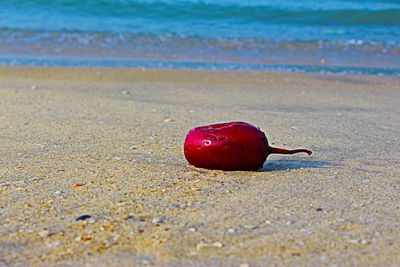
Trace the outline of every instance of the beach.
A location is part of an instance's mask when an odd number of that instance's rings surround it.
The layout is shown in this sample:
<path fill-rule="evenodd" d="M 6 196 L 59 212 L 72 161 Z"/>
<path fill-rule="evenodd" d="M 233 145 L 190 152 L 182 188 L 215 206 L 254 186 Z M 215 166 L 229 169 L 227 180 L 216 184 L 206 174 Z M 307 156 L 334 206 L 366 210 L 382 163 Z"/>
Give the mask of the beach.
<path fill-rule="evenodd" d="M 0 67 L 0 266 L 11 266 L 267 266 L 400 266 L 400 138 L 400 77 L 388 77 L 265 72 L 92 68 Z M 271 145 L 290 149 L 302 147 L 313 150 L 313 155 L 270 155 L 262 170 L 251 172 L 238 171 L 234 172 L 199 169 L 188 165 L 183 154 L 183 144 L 186 133 L 193 127 L 228 121 L 244 121 L 259 126 L 266 134 Z"/>

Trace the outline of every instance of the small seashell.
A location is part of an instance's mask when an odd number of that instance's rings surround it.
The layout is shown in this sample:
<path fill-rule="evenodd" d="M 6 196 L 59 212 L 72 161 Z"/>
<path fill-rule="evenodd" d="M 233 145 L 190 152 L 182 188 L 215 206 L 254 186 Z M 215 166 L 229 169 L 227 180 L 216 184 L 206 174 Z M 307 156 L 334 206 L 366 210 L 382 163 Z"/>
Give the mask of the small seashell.
<path fill-rule="evenodd" d="M 163 223 L 164 221 L 164 219 L 162 218 L 154 218 L 152 221 L 152 223 L 156 224 L 159 223 Z"/>
<path fill-rule="evenodd" d="M 41 231 L 37 234 L 40 236 L 44 238 L 50 236 L 51 234 L 49 231 L 45 230 Z"/>

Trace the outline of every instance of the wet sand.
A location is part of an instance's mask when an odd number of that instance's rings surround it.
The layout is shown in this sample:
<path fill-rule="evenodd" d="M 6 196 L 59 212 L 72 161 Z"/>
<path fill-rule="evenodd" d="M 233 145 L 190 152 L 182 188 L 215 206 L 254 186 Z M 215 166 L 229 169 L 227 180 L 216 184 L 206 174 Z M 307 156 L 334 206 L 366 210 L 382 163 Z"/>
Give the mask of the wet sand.
<path fill-rule="evenodd" d="M 323 266 L 335 264 L 339 266 L 399 266 L 400 254 L 400 77 L 334 76 L 313 74 L 158 70 L 0 67 L 0 266 L 87 266 L 128 266 L 137 265 L 174 266 Z M 182 152 L 184 136 L 190 128 L 206 124 L 239 120 L 258 125 L 266 134 L 270 143 L 286 148 L 306 147 L 314 151 L 313 155 L 271 155 L 262 170 L 254 172 L 232 172 L 197 169 L 188 165 Z M 91 217 L 83 220 L 75 220 L 83 214 Z"/>

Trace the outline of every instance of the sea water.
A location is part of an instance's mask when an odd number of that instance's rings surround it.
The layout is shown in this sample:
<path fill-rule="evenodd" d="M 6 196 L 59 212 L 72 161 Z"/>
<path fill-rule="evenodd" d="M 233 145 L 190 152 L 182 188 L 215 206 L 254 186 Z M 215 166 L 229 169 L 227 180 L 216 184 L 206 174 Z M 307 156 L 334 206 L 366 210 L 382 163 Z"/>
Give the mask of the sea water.
<path fill-rule="evenodd" d="M 37 0 L 0 0 L 0 65 L 77 66 L 173 68 L 236 70 L 266 70 L 355 74 L 389 75 L 400 76 L 400 0 L 309 0 L 305 1 L 291 0 L 280 1 L 244 0 Z"/>

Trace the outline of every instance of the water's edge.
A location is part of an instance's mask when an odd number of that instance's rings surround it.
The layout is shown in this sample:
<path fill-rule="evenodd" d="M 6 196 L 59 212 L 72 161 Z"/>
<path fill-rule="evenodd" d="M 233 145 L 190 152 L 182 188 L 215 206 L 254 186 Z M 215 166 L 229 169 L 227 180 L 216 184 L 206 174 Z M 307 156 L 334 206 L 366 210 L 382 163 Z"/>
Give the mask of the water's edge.
<path fill-rule="evenodd" d="M 145 60 L 140 60 L 120 58 L 79 57 L 34 56 L 4 55 L 0 55 L 0 66 L 31 66 L 54 67 L 84 67 L 139 68 L 174 69 L 209 70 L 253 71 L 270 71 L 287 72 L 310 73 L 346 75 L 364 75 L 387 76 L 395 76 L 400 77 L 400 68 L 370 67 L 354 67 L 313 65 L 269 64 L 254 64 L 232 63 L 187 62 L 183 61 L 167 61 Z"/>

